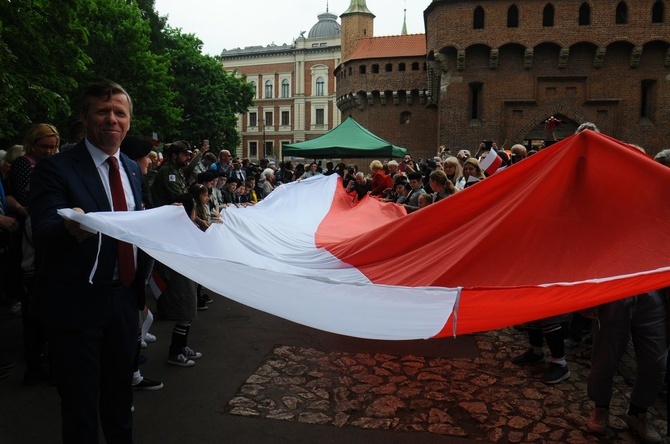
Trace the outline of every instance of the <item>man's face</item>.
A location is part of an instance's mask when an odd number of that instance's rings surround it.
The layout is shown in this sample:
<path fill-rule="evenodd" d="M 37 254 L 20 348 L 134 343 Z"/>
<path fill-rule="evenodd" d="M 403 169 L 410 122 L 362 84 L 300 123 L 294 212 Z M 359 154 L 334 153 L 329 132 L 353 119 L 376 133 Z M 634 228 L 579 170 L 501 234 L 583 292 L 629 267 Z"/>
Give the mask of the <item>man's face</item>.
<path fill-rule="evenodd" d="M 413 190 L 416 190 L 420 188 L 421 184 L 422 184 L 420 180 L 416 179 L 410 179 L 409 182 L 410 185 Z"/>
<path fill-rule="evenodd" d="M 237 183 L 235 182 L 227 182 L 227 186 L 230 192 L 231 191 L 235 191 L 237 187 Z"/>
<path fill-rule="evenodd" d="M 364 185 L 365 183 L 365 177 L 363 176 L 358 176 L 357 174 L 356 178 L 356 182 L 360 185 Z"/>
<path fill-rule="evenodd" d="M 231 159 L 232 157 L 229 151 L 225 150 L 224 150 L 220 152 L 220 159 L 221 163 L 227 164 L 231 162 Z"/>
<path fill-rule="evenodd" d="M 388 164 L 389 176 L 390 174 L 392 176 L 398 172 L 398 166 L 393 164 Z"/>
<path fill-rule="evenodd" d="M 121 143 L 130 127 L 131 119 L 130 104 L 127 96 L 121 93 L 112 95 L 109 99 L 104 97 L 98 98 L 88 98 L 88 109 L 81 117 L 85 127 L 88 140 L 96 147 L 109 154 L 114 154 L 118 149 Z"/>
<path fill-rule="evenodd" d="M 312 164 L 311 163 L 310 168 L 312 172 L 316 172 L 317 168 L 317 164 Z"/>
<path fill-rule="evenodd" d="M 178 153 L 176 158 L 176 162 L 177 166 L 181 167 L 185 167 L 189 164 L 191 157 L 190 159 L 190 155 L 187 151 L 183 151 L 179 153 Z"/>

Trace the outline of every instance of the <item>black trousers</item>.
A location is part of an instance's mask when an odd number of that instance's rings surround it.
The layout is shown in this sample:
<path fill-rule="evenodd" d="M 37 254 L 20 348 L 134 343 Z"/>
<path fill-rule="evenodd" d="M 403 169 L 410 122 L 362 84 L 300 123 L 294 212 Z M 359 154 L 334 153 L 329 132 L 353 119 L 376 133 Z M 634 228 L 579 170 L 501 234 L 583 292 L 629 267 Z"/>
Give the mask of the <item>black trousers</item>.
<path fill-rule="evenodd" d="M 132 389 L 133 359 L 136 345 L 138 317 L 135 297 L 129 288 L 114 288 L 113 293 L 112 313 L 107 324 L 83 330 L 71 331 L 49 329 L 50 355 L 52 359 L 52 371 L 61 400 L 62 428 L 63 443 L 68 444 L 87 444 L 99 442 L 98 417 L 107 443 L 132 444 Z"/>

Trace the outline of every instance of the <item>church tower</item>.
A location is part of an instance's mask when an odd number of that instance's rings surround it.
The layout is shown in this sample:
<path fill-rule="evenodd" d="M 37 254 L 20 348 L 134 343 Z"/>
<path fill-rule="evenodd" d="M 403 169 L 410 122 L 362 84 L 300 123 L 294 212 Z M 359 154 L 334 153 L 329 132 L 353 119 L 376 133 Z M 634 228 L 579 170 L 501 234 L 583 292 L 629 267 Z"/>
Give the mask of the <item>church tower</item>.
<path fill-rule="evenodd" d="M 341 20 L 341 45 L 342 61 L 346 61 L 349 57 L 354 49 L 359 38 L 374 36 L 373 29 L 375 15 L 366 7 L 366 0 L 352 0 L 349 8 L 340 16 Z"/>

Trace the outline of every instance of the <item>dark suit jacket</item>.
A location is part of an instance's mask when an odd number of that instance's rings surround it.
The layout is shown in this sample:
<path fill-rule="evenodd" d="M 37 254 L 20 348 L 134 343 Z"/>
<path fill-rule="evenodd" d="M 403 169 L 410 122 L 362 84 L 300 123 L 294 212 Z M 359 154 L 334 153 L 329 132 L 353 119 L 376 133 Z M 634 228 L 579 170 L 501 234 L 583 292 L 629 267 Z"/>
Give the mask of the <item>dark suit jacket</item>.
<path fill-rule="evenodd" d="M 65 229 L 63 219 L 56 213 L 57 209 L 78 207 L 87 212 L 110 211 L 111 207 L 93 160 L 82 140 L 74 149 L 44 159 L 37 163 L 31 178 L 29 207 L 37 256 L 37 278 L 35 292 L 40 315 L 47 325 L 57 328 L 77 330 L 107 323 L 110 312 L 113 275 L 117 260 L 117 241 L 104 235 L 98 254 L 98 236 L 91 237 L 80 243 Z M 121 154 L 121 163 L 129 178 L 135 201 L 136 210 L 141 210 L 141 173 L 136 162 Z M 95 273 L 90 284 L 89 277 L 97 257 L 98 261 Z M 138 272 L 137 279 L 142 278 Z"/>

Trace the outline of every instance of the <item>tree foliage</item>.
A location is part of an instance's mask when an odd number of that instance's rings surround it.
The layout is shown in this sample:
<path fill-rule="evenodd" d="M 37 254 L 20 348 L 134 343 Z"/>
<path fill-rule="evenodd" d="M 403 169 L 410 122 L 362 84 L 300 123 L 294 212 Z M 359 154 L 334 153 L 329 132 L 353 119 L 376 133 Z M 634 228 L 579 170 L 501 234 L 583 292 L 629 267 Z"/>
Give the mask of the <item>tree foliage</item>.
<path fill-rule="evenodd" d="M 78 117 L 82 92 L 89 84 L 100 79 L 114 80 L 124 86 L 133 98 L 134 114 L 130 132 L 147 135 L 156 132 L 163 142 L 184 139 L 197 143 L 208 138 L 216 149 L 226 148 L 234 150 L 240 140 L 236 130 L 237 113 L 243 113 L 252 104 L 253 96 L 249 86 L 241 79 L 225 72 L 216 59 L 202 54 L 202 42 L 194 36 L 169 27 L 166 18 L 158 15 L 154 8 L 154 0 L 5 0 L 0 3 L 0 136 L 1 148 L 21 141 L 23 134 L 33 122 L 55 122 L 65 140 L 70 126 Z"/>

